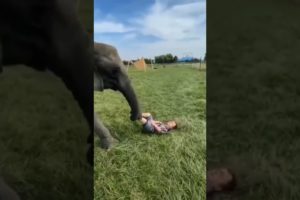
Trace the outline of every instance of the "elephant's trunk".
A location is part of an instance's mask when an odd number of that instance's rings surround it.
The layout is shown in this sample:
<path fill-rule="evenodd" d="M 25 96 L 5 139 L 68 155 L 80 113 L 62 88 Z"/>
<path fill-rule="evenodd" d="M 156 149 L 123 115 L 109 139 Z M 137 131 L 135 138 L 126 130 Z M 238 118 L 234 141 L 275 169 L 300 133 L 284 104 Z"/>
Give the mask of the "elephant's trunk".
<path fill-rule="evenodd" d="M 126 99 L 131 109 L 131 114 L 130 118 L 133 122 L 141 117 L 141 114 L 139 104 L 135 93 L 133 88 L 132 87 L 130 83 L 130 81 L 126 81 L 126 83 L 125 84 L 121 84 L 120 91 Z"/>

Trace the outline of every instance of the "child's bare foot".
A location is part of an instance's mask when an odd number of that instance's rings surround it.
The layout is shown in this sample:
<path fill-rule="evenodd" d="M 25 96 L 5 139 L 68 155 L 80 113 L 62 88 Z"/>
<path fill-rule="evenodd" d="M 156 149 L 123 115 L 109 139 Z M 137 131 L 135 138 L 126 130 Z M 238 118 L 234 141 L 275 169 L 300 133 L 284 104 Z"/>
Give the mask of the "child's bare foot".
<path fill-rule="evenodd" d="M 139 120 L 143 126 L 145 124 L 147 123 L 147 119 L 143 117 Z"/>
<path fill-rule="evenodd" d="M 142 113 L 142 117 L 148 118 L 147 117 L 151 116 L 151 113 L 146 112 L 148 113 Z"/>

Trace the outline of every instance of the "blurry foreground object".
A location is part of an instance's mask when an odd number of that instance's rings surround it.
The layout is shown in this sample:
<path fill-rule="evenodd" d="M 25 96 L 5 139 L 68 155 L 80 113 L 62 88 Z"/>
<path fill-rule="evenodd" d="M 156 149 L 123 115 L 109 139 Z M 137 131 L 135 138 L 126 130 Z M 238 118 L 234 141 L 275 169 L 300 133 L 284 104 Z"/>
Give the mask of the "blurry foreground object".
<path fill-rule="evenodd" d="M 210 195 L 217 192 L 223 192 L 230 191 L 234 189 L 236 185 L 236 180 L 235 176 L 229 169 L 225 168 L 219 168 L 215 169 L 209 170 L 207 172 L 207 192 L 206 190 L 207 195 Z"/>
<path fill-rule="evenodd" d="M 6 184 L 2 178 L 0 178 L 0 200 L 20 200 L 20 199 L 17 193 L 10 187 Z"/>

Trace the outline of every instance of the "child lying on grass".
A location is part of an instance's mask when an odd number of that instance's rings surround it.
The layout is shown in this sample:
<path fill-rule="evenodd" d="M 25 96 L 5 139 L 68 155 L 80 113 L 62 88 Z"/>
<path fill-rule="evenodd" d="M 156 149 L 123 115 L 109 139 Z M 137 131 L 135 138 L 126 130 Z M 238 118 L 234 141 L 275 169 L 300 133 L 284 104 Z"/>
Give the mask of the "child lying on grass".
<path fill-rule="evenodd" d="M 159 134 L 165 134 L 171 131 L 172 130 L 177 128 L 177 123 L 173 120 L 174 121 L 162 122 L 154 120 L 151 114 L 149 113 L 142 113 L 142 117 L 140 120 L 141 124 L 142 122 L 143 127 L 142 131 L 146 133 Z"/>

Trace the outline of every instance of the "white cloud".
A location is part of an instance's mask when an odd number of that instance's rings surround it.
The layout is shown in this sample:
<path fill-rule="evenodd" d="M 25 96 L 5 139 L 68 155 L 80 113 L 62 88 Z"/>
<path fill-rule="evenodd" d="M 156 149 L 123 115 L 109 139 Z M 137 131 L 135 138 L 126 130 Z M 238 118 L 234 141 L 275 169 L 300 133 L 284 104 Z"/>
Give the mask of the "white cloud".
<path fill-rule="evenodd" d="M 161 3 L 163 4 L 167 4 L 165 5 L 169 4 L 172 5 L 191 3 L 196 2 L 205 1 L 207 0 L 155 0 L 155 2 Z"/>
<path fill-rule="evenodd" d="M 154 43 L 142 45 L 141 48 L 145 48 L 145 49 L 150 52 L 154 52 L 152 56 L 154 56 L 167 53 L 171 53 L 180 57 L 188 55 L 191 56 L 195 57 L 199 57 L 203 56 L 201 55 L 204 49 L 205 49 L 205 45 L 202 44 L 203 43 L 205 44 L 207 39 L 204 38 L 200 39 L 183 40 L 171 41 L 159 41 Z"/>
<path fill-rule="evenodd" d="M 104 33 L 123 33 L 127 32 L 132 31 L 132 28 L 126 27 L 124 24 L 116 22 L 110 21 L 96 21 L 94 24 L 94 30 L 95 34 Z"/>
<path fill-rule="evenodd" d="M 135 33 L 127 33 L 129 34 L 125 34 L 123 37 L 124 40 L 132 40 L 136 38 L 137 36 L 137 34 Z"/>
<path fill-rule="evenodd" d="M 199 58 L 204 56 L 206 49 L 206 40 L 205 36 L 199 39 L 188 40 L 160 41 L 150 43 L 142 42 L 138 42 L 130 43 L 126 45 L 123 43 L 119 43 L 117 47 L 121 56 L 121 58 L 126 59 L 134 59 L 142 57 L 154 58 L 155 56 L 170 53 L 179 57 L 182 57 L 187 55 Z"/>
<path fill-rule="evenodd" d="M 165 40 L 178 40 L 201 37 L 205 31 L 205 27 L 201 26 L 201 23 L 205 20 L 206 16 L 206 2 L 195 2 L 183 4 L 179 4 L 168 7 L 161 1 L 156 1 L 156 3 L 152 6 L 147 14 L 143 16 L 143 18 L 136 21 L 140 27 L 141 32 L 146 35 L 152 35 Z"/>
<path fill-rule="evenodd" d="M 136 19 L 127 19 L 131 27 L 125 26 L 125 22 L 123 23 L 115 19 L 107 17 L 101 21 L 96 21 L 95 26 L 95 39 L 115 45 L 118 49 L 122 59 L 134 59 L 142 57 L 154 58 L 154 56 L 169 53 L 181 57 L 188 54 L 195 57 L 203 57 L 206 51 L 206 23 L 202 23 L 206 21 L 206 2 L 201 0 L 156 0 L 154 4 L 140 16 Z M 146 41 L 139 35 L 143 35 L 154 36 L 160 39 L 159 41 Z M 111 33 L 113 32 L 122 33 L 121 37 L 112 39 L 109 35 L 105 36 L 101 33 Z"/>

